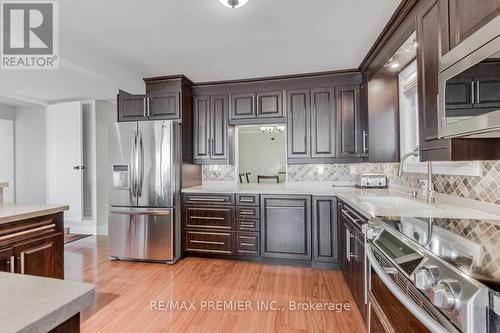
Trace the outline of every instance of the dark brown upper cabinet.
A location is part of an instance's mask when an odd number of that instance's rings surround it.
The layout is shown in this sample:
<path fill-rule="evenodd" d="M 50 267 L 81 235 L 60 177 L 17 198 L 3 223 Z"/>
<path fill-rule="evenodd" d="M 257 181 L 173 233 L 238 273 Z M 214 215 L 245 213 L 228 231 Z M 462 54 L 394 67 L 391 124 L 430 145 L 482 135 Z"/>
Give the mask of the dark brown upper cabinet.
<path fill-rule="evenodd" d="M 361 145 L 364 140 L 360 140 L 363 131 L 361 111 L 359 99 L 359 86 L 337 87 L 293 90 L 287 91 L 287 134 L 288 164 L 350 162 L 356 162 L 361 160 L 363 150 Z"/>
<path fill-rule="evenodd" d="M 311 158 L 336 158 L 336 148 L 335 127 L 336 121 L 335 116 L 335 90 L 332 88 L 328 88 L 324 89 L 315 89 L 311 91 Z"/>
<path fill-rule="evenodd" d="M 255 93 L 242 93 L 238 94 L 231 94 L 231 120 L 246 119 L 251 119 L 256 117 L 255 98 Z"/>
<path fill-rule="evenodd" d="M 150 120 L 176 119 L 180 118 L 180 92 L 163 92 L 165 93 L 160 93 L 152 94 L 145 97 L 149 99 L 148 100 L 149 114 L 148 115 Z"/>
<path fill-rule="evenodd" d="M 231 100 L 230 104 L 231 108 L 230 113 L 230 124 L 257 124 L 271 121 L 279 123 L 284 121 L 284 115 L 282 99 L 283 93 L 282 91 L 271 91 L 269 92 L 260 92 L 256 93 L 252 92 L 248 93 L 233 93 L 230 98 Z"/>
<path fill-rule="evenodd" d="M 257 104 L 257 118 L 280 118 L 284 116 L 282 104 L 282 100 L 283 92 L 281 91 L 275 91 L 273 92 L 262 92 L 256 94 Z"/>
<path fill-rule="evenodd" d="M 500 0 L 476 0 L 472 1 L 456 0 L 448 0 L 449 6 L 449 30 L 450 37 L 449 41 L 451 49 L 461 42 L 494 18 L 500 14 Z"/>
<path fill-rule="evenodd" d="M 302 89 L 300 90 L 295 90 L 287 91 L 287 149 L 288 163 L 292 163 L 301 159 L 309 159 L 311 156 L 310 117 L 311 113 L 310 96 L 310 89 Z"/>
<path fill-rule="evenodd" d="M 228 99 L 227 95 L 216 95 L 214 96 L 203 96 L 194 98 L 194 163 L 199 164 L 226 164 L 230 163 L 230 150 L 228 120 Z"/>
<path fill-rule="evenodd" d="M 360 156 L 359 133 L 362 129 L 361 121 L 359 95 L 359 87 L 342 87 L 337 89 L 337 102 L 338 106 L 337 110 L 338 116 L 337 125 L 338 141 L 338 155 L 341 157 L 355 157 Z"/>
<path fill-rule="evenodd" d="M 121 90 L 120 89 L 118 96 L 118 121 L 122 122 L 129 121 L 137 121 L 145 119 L 147 117 L 146 102 L 145 95 L 133 95 Z"/>
<path fill-rule="evenodd" d="M 182 102 L 191 99 L 191 88 L 192 82 L 183 76 L 175 76 L 173 77 L 161 77 L 144 79 L 146 86 L 146 94 L 142 95 L 132 95 L 120 89 L 118 97 L 118 121 L 134 121 L 157 120 L 176 120 L 182 118 L 182 107 L 189 107 Z"/>

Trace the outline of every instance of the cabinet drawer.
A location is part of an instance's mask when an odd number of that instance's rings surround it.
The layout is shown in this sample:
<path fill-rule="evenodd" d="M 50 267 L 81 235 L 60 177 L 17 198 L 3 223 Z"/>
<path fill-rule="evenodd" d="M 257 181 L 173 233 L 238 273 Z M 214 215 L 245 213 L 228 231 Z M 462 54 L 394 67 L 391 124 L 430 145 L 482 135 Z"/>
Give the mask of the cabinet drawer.
<path fill-rule="evenodd" d="M 235 251 L 237 255 L 260 256 L 260 239 L 258 233 L 254 233 L 246 232 L 247 233 L 237 232 L 235 239 Z"/>
<path fill-rule="evenodd" d="M 236 206 L 236 217 L 245 219 L 252 218 L 257 218 L 257 220 L 260 216 L 260 211 L 259 207 L 242 207 L 238 206 L 237 208 Z"/>
<path fill-rule="evenodd" d="M 186 206 L 184 209 L 184 227 L 188 228 L 221 229 L 230 230 L 233 228 L 234 212 L 234 207 L 192 207 Z"/>
<path fill-rule="evenodd" d="M 193 231 L 187 230 L 185 233 L 185 250 L 193 252 L 213 253 L 222 254 L 233 254 L 232 233 L 215 232 Z"/>
<path fill-rule="evenodd" d="M 223 205 L 234 205 L 234 194 L 184 194 L 183 199 L 183 204 L 196 204 L 198 205 L 203 204 L 212 205 L 210 204 Z"/>
<path fill-rule="evenodd" d="M 236 229 L 239 231 L 259 231 L 260 229 L 260 220 L 258 219 L 236 219 Z"/>
<path fill-rule="evenodd" d="M 255 206 L 259 206 L 259 195 L 243 194 L 236 194 L 236 204 L 238 205 Z"/>

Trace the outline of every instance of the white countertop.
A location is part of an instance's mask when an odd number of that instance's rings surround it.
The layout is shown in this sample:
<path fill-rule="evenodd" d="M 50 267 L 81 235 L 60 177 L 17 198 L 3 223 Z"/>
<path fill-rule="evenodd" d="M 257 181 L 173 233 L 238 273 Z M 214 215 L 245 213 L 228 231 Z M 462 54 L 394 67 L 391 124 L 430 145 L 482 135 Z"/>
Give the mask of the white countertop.
<path fill-rule="evenodd" d="M 94 285 L 84 283 L 16 274 L 0 272 L 0 290 L 2 290 L 0 300 L 0 332 L 5 333 L 16 332 L 29 333 L 49 331 L 83 310 L 87 306 L 94 302 Z"/>
<path fill-rule="evenodd" d="M 4 204 L 0 206 L 0 224 L 12 222 L 36 217 L 53 214 L 69 210 L 69 206 L 65 205 L 47 205 L 41 204 L 35 205 L 29 204 Z"/>
<path fill-rule="evenodd" d="M 213 182 L 194 187 L 183 189 L 182 193 L 237 193 L 260 194 L 277 194 L 318 195 L 335 196 L 346 202 L 362 214 L 368 217 L 375 216 L 414 217 L 453 218 L 495 220 L 500 220 L 500 211 L 496 204 L 493 210 L 477 209 L 481 204 L 465 198 L 459 203 L 446 200 L 444 195 L 439 195 L 436 203 L 428 206 L 423 200 L 410 198 L 410 194 L 395 189 L 362 189 L 351 187 L 334 186 L 330 183 L 316 182 L 292 182 L 276 184 L 244 184 L 220 182 Z M 394 206 L 388 205 L 382 206 L 369 202 L 370 197 L 377 198 L 384 197 L 389 200 L 394 198 Z M 398 207 L 398 197 L 416 204 L 412 206 Z"/>

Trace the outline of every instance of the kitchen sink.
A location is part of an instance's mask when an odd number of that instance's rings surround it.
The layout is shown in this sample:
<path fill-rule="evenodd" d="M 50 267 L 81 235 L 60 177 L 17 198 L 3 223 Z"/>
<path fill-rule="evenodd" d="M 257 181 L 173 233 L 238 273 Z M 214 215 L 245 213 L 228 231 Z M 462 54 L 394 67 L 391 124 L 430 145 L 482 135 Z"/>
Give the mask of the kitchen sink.
<path fill-rule="evenodd" d="M 435 205 L 425 203 L 418 200 L 412 199 L 396 196 L 360 196 L 358 199 L 363 203 L 372 205 L 378 208 L 383 209 L 389 208 L 406 209 L 443 209 Z"/>

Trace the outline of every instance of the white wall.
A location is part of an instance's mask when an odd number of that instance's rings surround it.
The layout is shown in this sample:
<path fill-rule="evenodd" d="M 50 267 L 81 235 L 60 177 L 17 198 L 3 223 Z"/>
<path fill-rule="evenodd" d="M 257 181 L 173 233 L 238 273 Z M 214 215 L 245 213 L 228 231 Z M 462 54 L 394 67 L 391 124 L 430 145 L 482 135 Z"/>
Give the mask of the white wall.
<path fill-rule="evenodd" d="M 46 139 L 45 110 L 45 106 L 17 106 L 15 109 L 15 167 L 16 199 L 16 203 L 46 203 Z"/>
<path fill-rule="evenodd" d="M 0 104 L 0 119 L 11 120 L 15 120 L 15 107 L 13 106 L 4 104 Z"/>
<path fill-rule="evenodd" d="M 96 147 L 96 163 L 97 195 L 97 234 L 102 235 L 107 235 L 108 201 L 108 190 L 107 186 L 108 182 L 108 126 L 116 122 L 117 114 L 117 106 L 113 103 L 105 101 L 96 101 L 96 138 L 97 142 Z"/>
<path fill-rule="evenodd" d="M 0 162 L 0 182 L 9 182 L 9 187 L 4 190 L 4 201 L 7 202 L 15 200 L 15 186 L 14 181 L 15 177 L 13 144 L 14 146 L 14 133 L 6 133 L 12 131 L 7 129 L 14 126 L 6 122 L 1 125 L 6 126 L 5 129 L 0 129 L 4 132 L 0 134 L 2 142 L 0 142 L 0 155 L 2 159 Z M 12 105 L 0 104 L 0 120 L 4 120 L 13 122 L 15 119 L 15 109 Z M 2 137 L 2 134 L 7 137 Z M 6 141 L 13 141 L 11 143 Z"/>

